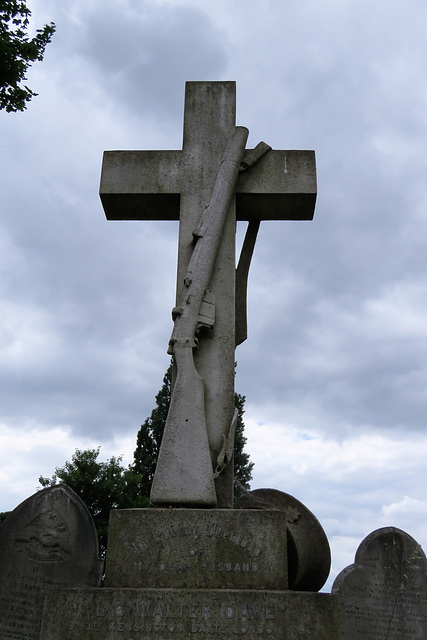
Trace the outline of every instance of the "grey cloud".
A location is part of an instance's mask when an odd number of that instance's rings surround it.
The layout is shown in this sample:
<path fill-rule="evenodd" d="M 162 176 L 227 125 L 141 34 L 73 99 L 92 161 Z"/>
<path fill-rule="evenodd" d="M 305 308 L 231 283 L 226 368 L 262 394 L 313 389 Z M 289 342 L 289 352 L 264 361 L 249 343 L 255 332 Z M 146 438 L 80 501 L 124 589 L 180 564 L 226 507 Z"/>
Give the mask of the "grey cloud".
<path fill-rule="evenodd" d="M 225 34 L 215 27 L 205 12 L 197 8 L 181 6 L 154 6 L 148 2 L 140 2 L 137 6 L 126 3 L 122 6 L 113 5 L 108 12 L 97 9 L 86 16 L 78 37 L 78 51 L 95 70 L 96 80 L 104 87 L 104 91 L 128 109 L 170 118 L 170 104 L 180 102 L 185 81 L 209 78 L 216 79 L 222 76 L 226 68 L 227 58 Z"/>
<path fill-rule="evenodd" d="M 47 169 L 44 155 L 37 164 L 37 149 L 21 158 L 21 171 L 8 173 L 8 189 L 3 198 L 2 241 L 0 291 L 2 361 L 0 367 L 1 420 L 18 425 L 37 419 L 47 425 L 66 424 L 76 433 L 89 434 L 100 439 L 117 432 L 136 431 L 149 413 L 169 360 L 166 350 L 171 324 L 170 313 L 174 301 L 176 254 L 176 225 L 155 224 L 107 223 L 97 193 L 101 149 L 95 166 L 80 167 L 74 148 L 68 148 L 69 154 L 76 159 L 73 181 L 80 185 L 78 197 L 67 198 L 66 191 L 59 193 L 42 179 Z M 65 185 L 70 177 L 65 167 L 57 178 Z M 93 189 L 86 190 L 86 180 L 93 182 Z M 22 175 L 28 183 L 25 189 L 21 188 Z M 151 317 L 159 318 L 155 323 L 148 322 Z M 7 172 L 7 158 L 4 159 L 5 176 Z M 167 254 L 161 257 L 159 246 Z M 83 177 L 86 169 L 90 178 Z"/>

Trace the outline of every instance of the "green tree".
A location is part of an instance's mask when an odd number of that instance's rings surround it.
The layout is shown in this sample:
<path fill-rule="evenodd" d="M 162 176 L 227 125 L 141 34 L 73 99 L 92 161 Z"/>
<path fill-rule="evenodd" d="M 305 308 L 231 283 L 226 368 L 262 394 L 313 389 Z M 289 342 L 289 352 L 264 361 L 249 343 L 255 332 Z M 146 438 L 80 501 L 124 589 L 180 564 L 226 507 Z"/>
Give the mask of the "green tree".
<path fill-rule="evenodd" d="M 149 496 L 162 437 L 170 404 L 171 394 L 172 364 L 170 365 L 163 379 L 163 386 L 155 398 L 156 406 L 153 410 L 150 417 L 145 420 L 137 435 L 137 444 L 134 454 L 134 462 L 130 467 L 142 480 L 140 487 L 140 496 Z M 239 394 L 235 394 L 235 404 L 238 410 L 234 451 L 234 462 L 235 494 L 237 499 L 244 490 L 249 490 L 252 477 L 252 471 L 254 464 L 244 449 L 247 440 L 244 434 L 244 425 L 243 418 L 245 397 Z"/>
<path fill-rule="evenodd" d="M 250 460 L 250 456 L 244 450 L 247 440 L 244 434 L 244 430 L 245 426 L 243 420 L 245 396 L 235 393 L 235 405 L 238 410 L 238 416 L 236 428 L 234 450 L 234 473 L 235 483 L 234 492 L 236 501 L 245 491 L 250 491 L 250 482 L 252 479 L 252 472 L 254 465 Z"/>
<path fill-rule="evenodd" d="M 134 462 L 130 467 L 134 473 L 138 474 L 141 481 L 139 491 L 141 496 L 149 496 L 150 492 L 165 424 L 169 408 L 171 395 L 172 364 L 170 365 L 163 379 L 163 383 L 162 387 L 155 398 L 156 406 L 149 417 L 145 421 L 138 432 L 137 437 L 136 448 L 134 452 Z"/>
<path fill-rule="evenodd" d="M 104 463 L 98 460 L 100 448 L 82 451 L 77 449 L 73 455 L 71 462 L 66 462 L 63 467 L 57 467 L 51 478 L 39 477 L 40 484 L 45 488 L 60 483 L 64 483 L 76 492 L 86 505 L 93 517 L 98 534 L 101 555 L 104 555 L 107 545 L 109 513 L 111 509 L 118 508 L 143 507 L 148 506 L 148 499 L 138 499 L 137 494 L 138 475 L 121 466 L 122 456 L 112 457 Z"/>
<path fill-rule="evenodd" d="M 26 86 L 21 84 L 26 78 L 26 72 L 33 62 L 42 61 L 46 46 L 50 42 L 55 29 L 54 23 L 46 24 L 42 29 L 38 29 L 35 36 L 30 39 L 28 35 L 29 20 L 31 13 L 24 0 L 1 0 L 0 5 L 0 110 L 4 109 L 9 112 L 25 111 L 28 102 L 37 94 Z"/>

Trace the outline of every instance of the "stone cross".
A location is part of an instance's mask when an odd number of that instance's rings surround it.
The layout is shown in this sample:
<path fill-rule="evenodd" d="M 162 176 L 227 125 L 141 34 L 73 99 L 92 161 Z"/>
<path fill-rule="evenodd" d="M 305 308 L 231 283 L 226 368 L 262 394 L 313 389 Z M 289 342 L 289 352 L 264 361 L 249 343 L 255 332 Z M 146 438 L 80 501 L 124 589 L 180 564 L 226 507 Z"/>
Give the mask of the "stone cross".
<path fill-rule="evenodd" d="M 178 377 L 172 393 L 171 406 L 164 434 L 151 496 L 152 501 L 156 504 L 232 507 L 233 493 L 233 473 L 231 464 L 220 474 L 213 473 L 231 432 L 234 413 L 235 322 L 235 236 L 236 220 L 247 220 L 253 224 L 262 220 L 309 220 L 313 218 L 316 195 L 316 177 L 314 151 L 276 151 L 270 150 L 252 167 L 239 175 L 221 234 L 221 240 L 209 285 L 200 313 L 205 326 L 211 326 L 211 330 L 201 335 L 194 353 L 195 371 Z M 201 225 L 201 217 L 210 203 L 227 144 L 236 131 L 235 121 L 236 99 L 234 82 L 187 82 L 185 97 L 183 149 L 171 151 L 108 151 L 104 153 L 100 194 L 106 217 L 110 220 L 179 220 L 179 236 L 176 310 L 182 302 L 188 278 L 188 267 L 195 248 L 195 232 Z"/>

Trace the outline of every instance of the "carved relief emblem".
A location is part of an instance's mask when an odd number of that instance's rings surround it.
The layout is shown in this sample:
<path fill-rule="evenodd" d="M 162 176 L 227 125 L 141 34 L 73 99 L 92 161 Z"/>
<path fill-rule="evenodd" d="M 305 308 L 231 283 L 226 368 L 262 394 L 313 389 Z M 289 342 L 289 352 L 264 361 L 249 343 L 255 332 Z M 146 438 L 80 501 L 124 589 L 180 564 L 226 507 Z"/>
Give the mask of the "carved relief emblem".
<path fill-rule="evenodd" d="M 39 561 L 52 563 L 63 562 L 67 560 L 71 554 L 70 543 L 70 533 L 66 524 L 56 513 L 50 510 L 46 510 L 28 523 L 25 528 L 21 537 L 17 538 L 13 546 L 15 550 L 22 552 L 30 559 Z"/>

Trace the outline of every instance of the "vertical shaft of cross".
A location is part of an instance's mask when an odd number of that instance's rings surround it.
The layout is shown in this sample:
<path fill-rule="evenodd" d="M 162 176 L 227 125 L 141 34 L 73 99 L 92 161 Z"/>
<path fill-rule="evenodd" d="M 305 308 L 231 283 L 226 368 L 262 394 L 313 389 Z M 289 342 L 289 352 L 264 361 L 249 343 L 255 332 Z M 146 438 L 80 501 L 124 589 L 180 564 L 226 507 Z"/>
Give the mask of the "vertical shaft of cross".
<path fill-rule="evenodd" d="M 215 183 L 227 143 L 235 132 L 235 84 L 231 82 L 225 83 L 200 83 L 187 83 L 184 120 L 183 169 L 188 179 L 185 191 L 181 194 L 177 289 L 177 305 L 181 304 L 185 287 L 184 282 L 194 247 L 193 231 L 199 226 L 203 212 L 210 203 Z M 203 381 L 204 407 L 211 461 L 209 471 L 213 480 L 213 468 L 233 418 L 234 408 L 234 384 L 235 244 L 235 201 L 234 196 L 224 226 L 215 266 L 209 287 L 215 301 L 215 320 L 211 335 L 207 334 L 199 341 L 199 347 L 194 354 L 194 362 L 198 373 Z M 217 507 L 231 507 L 233 495 L 233 470 L 231 465 L 216 480 Z M 169 484 L 175 481 L 163 462 L 161 454 L 153 487 L 155 502 L 170 502 L 161 498 L 159 475 L 164 475 Z M 176 448 L 178 435 L 164 432 L 165 447 Z M 199 392 L 200 382 L 196 377 L 193 381 L 195 397 Z M 195 457 L 201 454 L 195 447 Z"/>
<path fill-rule="evenodd" d="M 215 324 L 211 338 L 207 338 L 200 344 L 200 351 L 196 354 L 195 362 L 201 376 L 210 383 L 205 386 L 206 402 L 206 415 L 209 443 L 214 456 L 218 455 L 222 445 L 222 437 L 231 424 L 234 411 L 234 374 L 235 352 L 234 320 L 235 308 L 235 228 L 236 222 L 234 198 L 226 221 L 213 277 L 209 286 L 215 297 Z M 185 202 L 180 205 L 190 212 L 208 205 L 226 144 L 234 131 L 236 112 L 236 88 L 234 82 L 212 83 L 201 82 L 187 85 L 183 148 L 194 158 L 199 174 L 197 180 L 202 189 L 195 183 L 193 193 L 188 195 L 188 210 Z M 233 469 L 231 464 L 216 481 L 218 507 L 231 507 L 233 499 Z M 189 224 L 180 231 L 180 243 L 188 243 Z M 178 283 L 184 270 L 184 256 L 178 267 Z"/>

